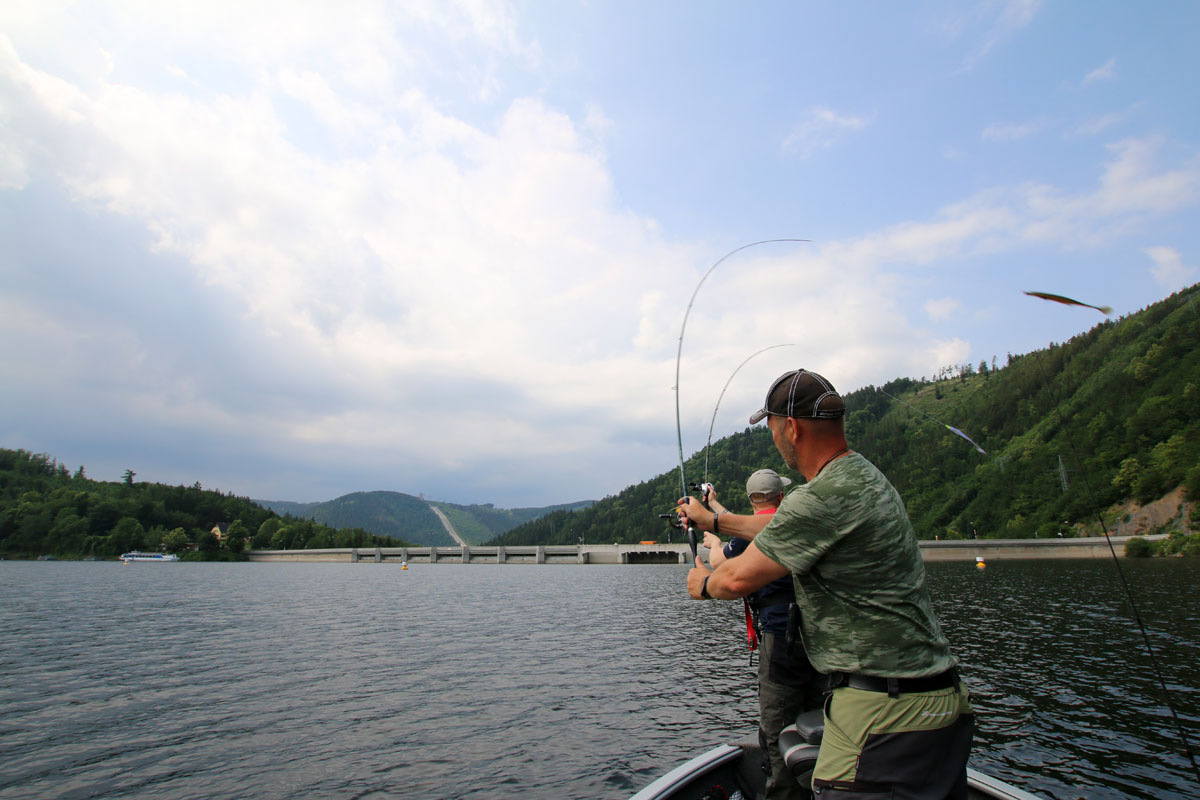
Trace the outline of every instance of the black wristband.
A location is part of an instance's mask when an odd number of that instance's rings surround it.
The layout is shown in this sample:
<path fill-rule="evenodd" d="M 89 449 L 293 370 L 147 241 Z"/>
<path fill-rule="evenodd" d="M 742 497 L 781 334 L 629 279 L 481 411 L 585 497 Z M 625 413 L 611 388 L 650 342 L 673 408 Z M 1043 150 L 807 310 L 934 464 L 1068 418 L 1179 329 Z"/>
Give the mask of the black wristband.
<path fill-rule="evenodd" d="M 719 535 L 719 521 L 720 512 L 715 512 L 713 518 L 713 534 Z"/>
<path fill-rule="evenodd" d="M 705 577 L 702 583 L 701 590 L 701 597 L 704 599 L 713 599 L 711 595 L 707 592 L 707 585 L 708 581 L 711 576 L 711 574 Z"/>

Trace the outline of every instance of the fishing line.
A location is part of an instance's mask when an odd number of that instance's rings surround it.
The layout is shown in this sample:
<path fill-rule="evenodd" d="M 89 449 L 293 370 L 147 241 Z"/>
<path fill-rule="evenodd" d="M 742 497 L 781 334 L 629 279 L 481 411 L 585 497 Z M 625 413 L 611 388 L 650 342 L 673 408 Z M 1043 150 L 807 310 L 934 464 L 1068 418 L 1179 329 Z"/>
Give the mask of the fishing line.
<path fill-rule="evenodd" d="M 966 434 L 960 430 L 943 422 L 937 418 L 893 395 L 880 388 L 880 392 L 933 420 L 947 429 L 964 439 L 976 448 L 978 452 L 986 456 L 988 453 Z"/>
<path fill-rule="evenodd" d="M 1152 645 L 1116 552 L 1097 500 L 1092 490 L 1061 408 L 1057 395 L 1049 381 L 1042 364 L 1040 352 L 1034 351 L 1035 359 L 1045 387 L 1051 397 L 1059 423 L 1077 469 L 1097 516 L 1124 591 L 1151 662 L 1152 667 L 1178 734 L 1183 744 L 1184 753 L 1189 760 L 1198 782 L 1200 784 L 1200 770 L 1188 738 L 1182 725 L 1161 671 L 1156 653 Z"/>
<path fill-rule="evenodd" d="M 721 401 L 728 387 L 740 369 L 756 356 L 769 350 L 783 347 L 796 346 L 792 343 L 783 343 L 762 348 L 749 356 L 735 368 L 721 391 L 714 408 L 705 448 L 704 484 L 708 484 L 709 466 L 709 451 L 711 444 L 711 440 L 717 414 Z"/>
<path fill-rule="evenodd" d="M 756 246 L 769 243 L 792 242 L 808 242 L 812 240 L 795 238 L 781 238 L 753 242 L 739 247 L 726 254 L 716 261 L 703 275 L 692 294 L 685 311 L 678 341 L 676 367 L 675 402 L 680 481 L 681 479 L 681 497 L 687 496 L 687 484 L 685 474 L 681 429 L 679 388 L 680 380 L 680 367 L 682 348 L 688 317 L 700 288 L 712 272 L 723 262 L 740 251 Z"/>

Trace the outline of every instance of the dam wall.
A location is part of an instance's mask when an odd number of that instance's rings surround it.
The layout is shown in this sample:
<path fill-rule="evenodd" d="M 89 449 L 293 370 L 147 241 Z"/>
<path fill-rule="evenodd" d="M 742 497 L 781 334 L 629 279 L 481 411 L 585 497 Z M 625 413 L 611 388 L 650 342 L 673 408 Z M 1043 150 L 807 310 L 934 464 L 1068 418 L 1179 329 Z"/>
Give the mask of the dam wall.
<path fill-rule="evenodd" d="M 503 546 L 376 547 L 299 550 L 250 550 L 245 553 L 251 562 L 329 562 L 415 564 L 582 564 L 605 565 L 640 564 L 686 564 L 692 562 L 689 547 L 683 543 L 654 544 Z M 1113 550 L 1121 557 L 1130 536 L 1094 537 L 1044 539 L 984 539 L 941 541 L 920 540 L 919 547 L 925 561 L 959 561 L 1027 559 L 1111 559 Z M 701 547 L 698 553 L 707 558 L 707 548 Z M 1158 535 L 1144 538 L 1155 541 L 1166 536 Z"/>

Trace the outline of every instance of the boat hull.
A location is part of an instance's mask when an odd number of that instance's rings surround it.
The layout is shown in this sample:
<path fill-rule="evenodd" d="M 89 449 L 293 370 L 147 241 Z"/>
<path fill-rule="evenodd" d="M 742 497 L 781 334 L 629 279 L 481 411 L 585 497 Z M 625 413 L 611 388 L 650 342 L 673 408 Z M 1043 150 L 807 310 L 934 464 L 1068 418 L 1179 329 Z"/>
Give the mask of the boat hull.
<path fill-rule="evenodd" d="M 170 554 L 144 553 L 133 551 L 133 552 L 122 554 L 119 559 L 124 563 L 139 562 L 175 562 L 179 560 L 178 555 Z"/>
<path fill-rule="evenodd" d="M 631 797 L 630 800 L 702 800 L 707 797 L 718 796 L 711 793 L 714 786 L 721 786 L 726 796 L 732 797 L 737 790 L 748 800 L 761 796 L 764 789 L 764 779 L 759 765 L 761 760 L 756 738 L 731 745 L 721 745 L 677 767 L 653 782 Z M 1042 800 L 1044 799 L 968 767 L 968 800 Z"/>

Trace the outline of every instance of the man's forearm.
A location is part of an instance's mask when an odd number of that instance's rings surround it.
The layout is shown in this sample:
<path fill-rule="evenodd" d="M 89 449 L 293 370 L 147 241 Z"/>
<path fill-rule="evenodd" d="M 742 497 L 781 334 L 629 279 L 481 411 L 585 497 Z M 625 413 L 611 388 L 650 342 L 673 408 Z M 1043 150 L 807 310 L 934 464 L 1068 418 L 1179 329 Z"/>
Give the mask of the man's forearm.
<path fill-rule="evenodd" d="M 771 581 L 787 575 L 788 571 L 785 567 L 767 558 L 759 552 L 755 546 L 751 545 L 746 552 L 735 558 L 729 559 L 707 576 L 707 582 L 704 588 L 712 599 L 728 600 L 742 597 L 764 586 Z"/>
<path fill-rule="evenodd" d="M 739 538 L 751 541 L 764 529 L 771 519 L 771 515 L 740 515 L 739 514 L 721 514 L 717 522 L 720 534 Z"/>
<path fill-rule="evenodd" d="M 723 570 L 718 567 L 706 578 L 705 590 L 711 599 L 728 600 L 736 599 L 742 596 L 733 592 L 730 586 L 731 571 L 729 569 Z"/>

